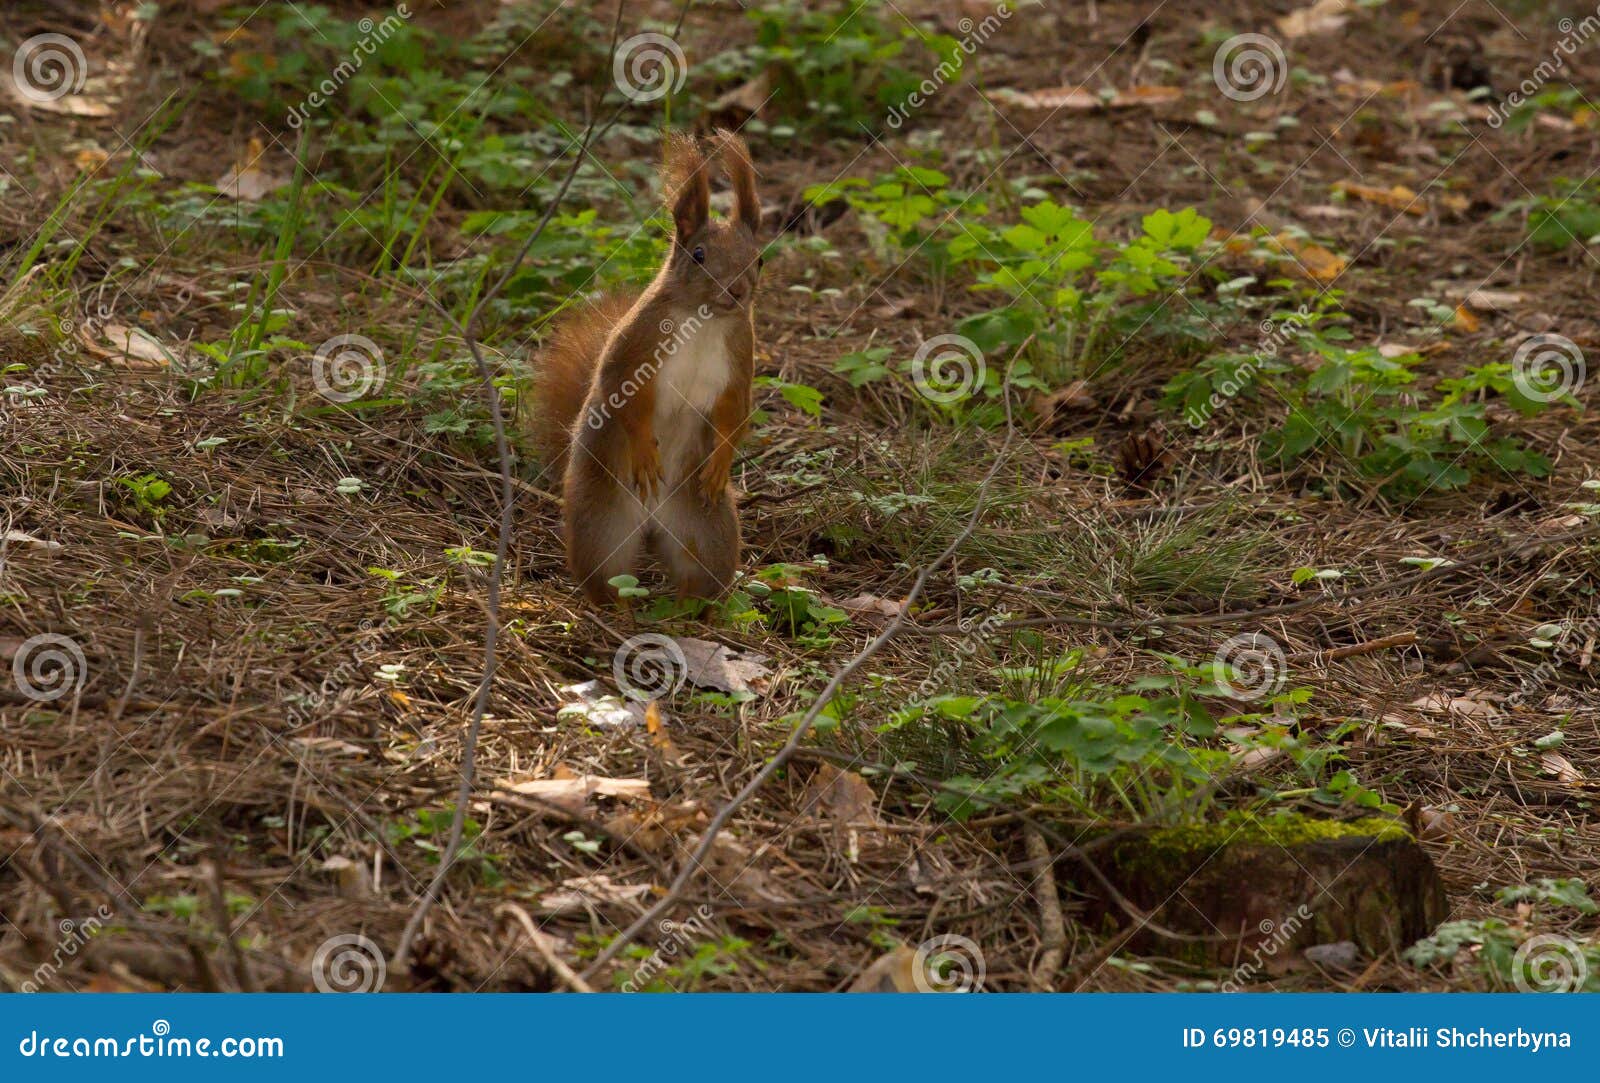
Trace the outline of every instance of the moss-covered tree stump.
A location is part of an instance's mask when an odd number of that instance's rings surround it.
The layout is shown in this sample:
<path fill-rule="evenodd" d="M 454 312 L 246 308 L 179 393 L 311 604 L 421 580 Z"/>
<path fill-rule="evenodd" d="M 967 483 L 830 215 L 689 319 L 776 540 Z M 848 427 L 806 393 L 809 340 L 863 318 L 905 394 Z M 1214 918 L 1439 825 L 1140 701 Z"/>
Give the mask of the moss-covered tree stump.
<path fill-rule="evenodd" d="M 1094 860 L 1118 891 L 1159 925 L 1181 933 L 1221 938 L 1208 941 L 1179 941 L 1143 929 L 1130 940 L 1129 948 L 1247 972 L 1243 980 L 1284 971 L 1305 947 L 1351 941 L 1370 959 L 1397 951 L 1428 935 L 1447 913 L 1443 884 L 1433 863 L 1403 826 L 1388 818 L 1337 822 L 1299 816 L 1259 817 L 1235 815 L 1217 824 L 1148 830 L 1097 849 Z M 1077 882 L 1097 898 L 1093 916 L 1123 926 L 1131 919 L 1086 870 L 1080 870 Z"/>

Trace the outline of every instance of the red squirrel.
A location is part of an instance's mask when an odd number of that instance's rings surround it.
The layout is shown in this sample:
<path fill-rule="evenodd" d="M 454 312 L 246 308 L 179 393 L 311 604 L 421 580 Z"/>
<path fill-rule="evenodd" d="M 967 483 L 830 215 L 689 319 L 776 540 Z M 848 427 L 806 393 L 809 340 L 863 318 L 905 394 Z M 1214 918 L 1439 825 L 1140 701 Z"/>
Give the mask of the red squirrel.
<path fill-rule="evenodd" d="M 646 547 L 662 562 L 681 597 L 715 598 L 731 585 L 739 559 L 740 527 L 729 480 L 734 453 L 748 426 L 754 371 L 754 296 L 762 260 L 756 234 L 761 218 L 755 172 L 744 140 L 721 129 L 710 139 L 711 159 L 691 135 L 668 135 L 662 173 L 664 193 L 675 226 L 669 254 L 653 281 L 640 293 L 609 295 L 577 311 L 554 329 L 536 375 L 531 421 L 534 438 L 551 470 L 564 473 L 563 533 L 569 568 L 591 603 L 602 605 L 619 600 L 610 579 L 634 572 Z M 713 159 L 721 162 L 733 189 L 733 215 L 725 220 L 710 217 L 710 171 Z"/>

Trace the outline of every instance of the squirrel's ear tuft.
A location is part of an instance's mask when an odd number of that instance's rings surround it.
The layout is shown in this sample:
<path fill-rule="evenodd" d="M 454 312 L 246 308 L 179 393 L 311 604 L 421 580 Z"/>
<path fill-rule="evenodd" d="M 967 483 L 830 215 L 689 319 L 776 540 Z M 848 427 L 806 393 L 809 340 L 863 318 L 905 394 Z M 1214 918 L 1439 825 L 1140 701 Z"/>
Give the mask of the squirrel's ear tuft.
<path fill-rule="evenodd" d="M 666 138 L 662 174 L 664 197 L 673 216 L 676 234 L 680 238 L 686 238 L 704 226 L 709 217 L 710 188 L 707 161 L 694 137 L 683 133 L 669 133 Z"/>
<path fill-rule="evenodd" d="M 741 137 L 724 129 L 718 129 L 714 137 L 718 152 L 733 188 L 735 199 L 735 217 L 754 234 L 759 231 L 761 211 L 756 182 L 756 175 L 747 145 Z"/>

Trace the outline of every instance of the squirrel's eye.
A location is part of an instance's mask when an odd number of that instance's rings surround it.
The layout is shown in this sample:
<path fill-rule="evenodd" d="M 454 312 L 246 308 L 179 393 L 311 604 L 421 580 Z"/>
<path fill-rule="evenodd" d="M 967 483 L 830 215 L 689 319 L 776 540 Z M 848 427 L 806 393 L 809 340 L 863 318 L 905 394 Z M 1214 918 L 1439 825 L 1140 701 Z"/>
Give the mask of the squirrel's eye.
<path fill-rule="evenodd" d="M 758 255 L 758 260 L 757 262 L 758 270 L 764 269 L 764 255 Z"/>
<path fill-rule="evenodd" d="M 691 253 L 693 260 L 697 263 L 703 263 L 705 258 L 705 252 L 703 246 L 696 246 Z"/>

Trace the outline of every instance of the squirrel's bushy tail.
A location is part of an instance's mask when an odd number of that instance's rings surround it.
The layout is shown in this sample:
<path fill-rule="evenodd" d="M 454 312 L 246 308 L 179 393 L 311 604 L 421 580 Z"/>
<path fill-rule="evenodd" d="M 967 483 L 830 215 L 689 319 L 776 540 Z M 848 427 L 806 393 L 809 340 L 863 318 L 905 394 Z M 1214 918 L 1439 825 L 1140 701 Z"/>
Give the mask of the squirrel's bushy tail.
<path fill-rule="evenodd" d="M 588 395 L 595 371 L 608 337 L 634 303 L 634 295 L 609 295 L 578 307 L 558 320 L 534 367 L 532 392 L 522 412 L 523 423 L 544 465 L 547 479 L 559 484 L 574 425 Z"/>

